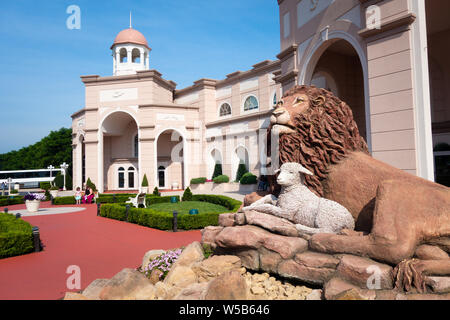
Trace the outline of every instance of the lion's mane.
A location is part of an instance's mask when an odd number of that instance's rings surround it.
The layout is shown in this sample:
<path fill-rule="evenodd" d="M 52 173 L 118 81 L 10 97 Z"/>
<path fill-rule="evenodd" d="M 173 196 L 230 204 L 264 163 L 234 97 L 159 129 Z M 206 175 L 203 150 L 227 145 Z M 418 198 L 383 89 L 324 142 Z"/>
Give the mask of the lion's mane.
<path fill-rule="evenodd" d="M 308 95 L 311 105 L 307 112 L 298 115 L 292 119 L 295 126 L 296 134 L 284 134 L 279 137 L 279 149 L 280 165 L 287 162 L 298 162 L 313 172 L 313 176 L 306 176 L 306 185 L 319 196 L 324 196 L 324 187 L 322 182 L 326 179 L 330 165 L 335 164 L 344 159 L 349 152 L 356 151 L 368 152 L 367 144 L 360 135 L 350 107 L 327 90 L 310 86 L 296 86 L 285 93 L 282 98 L 302 93 Z"/>

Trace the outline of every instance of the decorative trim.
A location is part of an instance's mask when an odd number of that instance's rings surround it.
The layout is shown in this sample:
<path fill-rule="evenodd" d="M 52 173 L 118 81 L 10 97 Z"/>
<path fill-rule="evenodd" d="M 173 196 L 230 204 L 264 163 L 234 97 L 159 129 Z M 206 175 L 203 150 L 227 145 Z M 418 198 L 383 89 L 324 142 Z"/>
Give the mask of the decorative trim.
<path fill-rule="evenodd" d="M 143 105 L 139 105 L 140 110 L 142 108 L 168 108 L 185 109 L 193 109 L 197 110 L 200 108 L 197 106 L 188 105 L 172 104 L 147 104 Z"/>
<path fill-rule="evenodd" d="M 140 126 L 139 128 L 140 130 L 145 129 L 154 129 L 155 127 L 155 125 L 149 125 L 145 126 Z"/>
<path fill-rule="evenodd" d="M 277 58 L 281 60 L 285 60 L 285 59 L 290 57 L 293 55 L 294 55 L 298 48 L 298 46 L 297 44 L 293 44 L 281 52 L 277 55 Z"/>
<path fill-rule="evenodd" d="M 154 141 L 155 141 L 155 140 L 154 136 L 153 138 L 139 138 L 139 142 Z"/>
<path fill-rule="evenodd" d="M 266 111 L 250 113 L 251 114 L 246 114 L 236 117 L 219 120 L 210 122 L 205 125 L 206 128 L 219 125 L 227 124 L 240 121 L 247 120 L 258 117 L 262 117 L 267 116 L 272 114 L 272 110 L 266 110 Z"/>
<path fill-rule="evenodd" d="M 277 76 L 273 79 L 278 83 L 283 83 L 288 82 L 293 79 L 295 82 L 298 75 L 299 70 L 295 69 L 281 76 Z"/>
<path fill-rule="evenodd" d="M 84 141 L 84 144 L 97 144 L 100 142 L 98 141 Z"/>
<path fill-rule="evenodd" d="M 410 25 L 416 20 L 416 16 L 414 13 L 408 12 L 410 13 L 405 13 L 403 14 L 399 17 L 391 19 L 387 21 L 383 22 L 380 29 L 370 29 L 366 28 L 359 31 L 358 33 L 361 37 L 366 38 L 368 38 L 402 26 L 409 25 Z"/>

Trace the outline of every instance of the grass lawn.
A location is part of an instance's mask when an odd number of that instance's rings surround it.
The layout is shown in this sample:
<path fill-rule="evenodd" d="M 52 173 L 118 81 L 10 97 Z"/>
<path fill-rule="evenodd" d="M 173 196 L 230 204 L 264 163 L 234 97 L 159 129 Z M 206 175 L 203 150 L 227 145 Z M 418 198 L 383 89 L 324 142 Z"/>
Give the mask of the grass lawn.
<path fill-rule="evenodd" d="M 171 213 L 175 210 L 180 214 L 188 214 L 190 209 L 198 209 L 199 213 L 225 213 L 231 211 L 225 207 L 218 205 L 206 202 L 194 201 L 183 201 L 176 203 L 162 203 L 154 204 L 148 207 L 148 208 L 156 210 L 162 212 L 166 212 Z"/>

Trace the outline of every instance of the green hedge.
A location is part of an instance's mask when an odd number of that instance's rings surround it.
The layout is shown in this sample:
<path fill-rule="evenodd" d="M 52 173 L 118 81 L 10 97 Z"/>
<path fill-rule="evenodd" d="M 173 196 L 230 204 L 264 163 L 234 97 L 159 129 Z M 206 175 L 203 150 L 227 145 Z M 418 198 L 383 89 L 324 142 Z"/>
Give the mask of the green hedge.
<path fill-rule="evenodd" d="M 2 196 L 4 197 L 0 197 L 0 206 L 6 206 L 19 204 L 23 204 L 25 203 L 24 198 L 23 196 L 17 196 L 11 197 L 11 198 L 7 196 Z"/>
<path fill-rule="evenodd" d="M 28 253 L 33 251 L 34 247 L 33 243 L 32 226 L 27 222 L 21 219 L 16 219 L 14 215 L 4 213 L 0 213 L 0 259 L 24 254 Z"/>
<path fill-rule="evenodd" d="M 222 175 L 215 177 L 213 180 L 214 183 L 228 183 L 229 181 L 229 177 L 226 175 Z"/>
<path fill-rule="evenodd" d="M 173 215 L 170 213 L 161 212 L 151 209 L 129 208 L 128 222 L 162 230 L 172 230 L 173 226 Z M 220 213 L 200 213 L 196 215 L 183 214 L 178 216 L 178 228 L 183 230 L 200 229 L 210 225 L 217 226 Z M 236 212 L 242 204 L 240 201 L 225 196 L 213 195 L 192 195 L 192 201 L 200 201 L 207 202 L 224 206 L 232 212 Z M 122 221 L 126 221 L 126 207 L 122 204 L 102 204 L 100 211 L 100 216 Z M 147 206 L 150 201 L 170 202 L 170 196 L 166 197 L 151 197 L 147 198 Z"/>
<path fill-rule="evenodd" d="M 162 203 L 170 203 L 172 196 L 155 196 L 151 195 L 146 197 L 146 205 L 147 207 L 153 204 Z M 178 203 L 180 200 L 180 196 L 178 195 L 176 195 L 177 201 Z"/>
<path fill-rule="evenodd" d="M 206 182 L 207 178 L 205 177 L 198 177 L 200 178 L 195 178 L 191 179 L 190 183 L 191 185 L 200 184 L 204 184 Z"/>
<path fill-rule="evenodd" d="M 247 185 L 251 184 L 255 184 L 257 183 L 257 179 L 256 175 L 253 174 L 249 172 L 247 172 L 242 176 L 240 180 L 240 184 Z"/>
<path fill-rule="evenodd" d="M 54 205 L 72 205 L 76 204 L 76 201 L 74 196 L 69 196 L 65 197 L 58 197 L 54 198 Z"/>

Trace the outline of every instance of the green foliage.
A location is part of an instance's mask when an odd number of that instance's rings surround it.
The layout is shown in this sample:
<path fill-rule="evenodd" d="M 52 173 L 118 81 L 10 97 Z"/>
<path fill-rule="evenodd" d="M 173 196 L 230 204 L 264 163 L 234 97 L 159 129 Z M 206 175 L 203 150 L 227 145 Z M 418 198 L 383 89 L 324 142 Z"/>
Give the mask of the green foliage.
<path fill-rule="evenodd" d="M 45 191 L 50 190 L 51 186 L 51 183 L 49 182 L 41 182 L 39 183 L 40 189 L 45 190 Z"/>
<path fill-rule="evenodd" d="M 238 167 L 238 169 L 236 175 L 236 181 L 239 182 L 243 175 L 248 172 L 248 171 L 245 164 L 244 163 L 240 163 Z"/>
<path fill-rule="evenodd" d="M 20 192 L 18 190 L 14 189 L 13 188 L 10 192 L 10 194 L 17 194 Z"/>
<path fill-rule="evenodd" d="M 213 255 L 213 251 L 211 245 L 207 243 L 203 243 L 202 247 L 203 247 L 204 258 L 207 259 L 212 255 Z"/>
<path fill-rule="evenodd" d="M 151 196 L 146 197 L 146 206 L 148 207 L 152 205 L 152 204 L 163 203 L 170 203 L 172 196 L 163 196 L 165 197 L 155 196 L 151 195 Z M 176 195 L 178 196 L 174 196 L 177 198 L 177 202 L 181 201 L 180 200 L 180 196 Z"/>
<path fill-rule="evenodd" d="M 183 194 L 182 199 L 182 201 L 192 201 L 192 197 L 193 195 L 189 187 L 187 187 Z"/>
<path fill-rule="evenodd" d="M 198 177 L 200 178 L 195 178 L 191 179 L 190 184 L 193 185 L 198 184 L 202 184 L 206 182 L 207 178 L 205 177 Z"/>
<path fill-rule="evenodd" d="M 51 199 L 51 195 L 49 191 L 50 190 L 45 190 L 45 193 L 46 201 L 50 201 Z"/>
<path fill-rule="evenodd" d="M 92 188 L 91 189 L 95 192 L 97 192 L 98 191 L 95 184 L 92 182 L 90 178 L 88 178 L 86 183 L 86 187 Z"/>
<path fill-rule="evenodd" d="M 256 184 L 257 182 L 257 176 L 252 174 L 253 173 L 247 172 L 242 176 L 240 180 L 240 184 L 247 185 L 252 184 Z"/>
<path fill-rule="evenodd" d="M 212 178 L 213 179 L 223 174 L 222 171 L 222 164 L 220 163 L 216 163 L 215 166 Z"/>
<path fill-rule="evenodd" d="M 149 186 L 148 181 L 146 174 L 144 174 L 144 175 L 141 186 L 143 187 L 147 187 Z"/>
<path fill-rule="evenodd" d="M 58 197 L 54 198 L 54 204 L 57 205 L 72 205 L 76 204 L 76 201 L 74 196 L 68 196 L 66 197 Z"/>
<path fill-rule="evenodd" d="M 193 201 L 198 201 L 207 202 L 215 204 L 222 206 L 226 208 L 231 212 L 235 212 L 239 209 L 242 204 L 242 202 L 229 197 L 224 196 L 220 195 L 193 195 L 192 200 Z"/>
<path fill-rule="evenodd" d="M 6 206 L 18 204 L 23 204 L 25 203 L 24 198 L 23 196 L 19 196 L 9 197 L 5 196 L 7 197 L 0 197 L 0 206 Z"/>
<path fill-rule="evenodd" d="M 50 189 L 50 190 L 55 191 L 55 190 L 59 190 L 59 187 L 57 186 L 52 186 Z"/>
<path fill-rule="evenodd" d="M 55 178 L 53 182 L 54 186 L 58 187 L 58 189 L 63 189 L 64 187 L 64 176 L 60 173 L 58 173 Z M 66 189 L 68 190 L 72 190 L 72 178 L 69 173 L 70 172 L 66 172 Z"/>
<path fill-rule="evenodd" d="M 46 168 L 50 165 L 58 166 L 64 162 L 70 165 L 69 166 L 68 172 L 72 172 L 72 129 L 62 128 L 57 131 L 51 131 L 50 134 L 35 144 L 23 148 L 17 151 L 13 151 L 0 155 L 0 171 L 9 170 L 15 170 L 38 169 Z"/>
<path fill-rule="evenodd" d="M 216 183 L 228 183 L 229 181 L 229 177 L 226 175 L 220 175 L 213 179 L 213 182 Z"/>
<path fill-rule="evenodd" d="M 214 213 L 224 213 L 229 212 L 229 209 L 223 206 L 216 204 L 207 202 L 195 201 L 184 201 L 176 203 L 162 203 L 154 204 L 148 207 L 150 209 L 161 212 L 173 213 L 173 211 L 177 211 L 179 215 L 184 214 L 189 214 L 191 209 L 197 209 L 201 213 L 209 212 Z"/>
<path fill-rule="evenodd" d="M 155 187 L 152 194 L 155 196 L 160 196 L 160 193 L 158 188 L 156 187 Z"/>
<path fill-rule="evenodd" d="M 0 213 L 0 259 L 24 254 L 31 252 L 34 249 L 32 231 L 32 226 L 27 222 L 21 219 L 16 219 L 14 215 L 4 213 Z"/>

